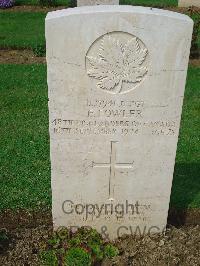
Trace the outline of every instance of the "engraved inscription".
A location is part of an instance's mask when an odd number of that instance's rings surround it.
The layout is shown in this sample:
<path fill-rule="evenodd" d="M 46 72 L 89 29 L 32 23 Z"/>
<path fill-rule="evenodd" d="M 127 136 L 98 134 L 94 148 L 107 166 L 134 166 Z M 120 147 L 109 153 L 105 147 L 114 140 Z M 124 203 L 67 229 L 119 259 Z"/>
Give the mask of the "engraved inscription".
<path fill-rule="evenodd" d="M 131 99 L 125 100 L 115 99 L 111 100 L 95 98 L 96 99 L 88 99 L 84 102 L 86 109 L 85 107 L 84 119 L 74 119 L 70 117 L 56 117 L 52 121 L 52 129 L 54 134 L 71 135 L 92 135 L 133 136 L 145 135 L 162 136 L 174 136 L 178 134 L 178 128 L 176 120 L 145 120 L 145 114 L 146 104 L 143 100 L 137 99 Z"/>
<path fill-rule="evenodd" d="M 96 99 L 92 100 L 87 100 L 87 105 L 90 109 L 88 111 L 87 116 L 92 118 L 102 118 L 100 117 L 107 118 L 135 118 L 133 117 L 138 118 L 142 117 L 142 113 L 144 105 L 144 101 L 124 100 L 105 100 Z"/>
<path fill-rule="evenodd" d="M 87 73 L 89 77 L 97 80 L 97 87 L 106 91 L 110 93 L 117 94 L 127 92 L 133 89 L 136 85 L 140 83 L 148 71 L 147 65 L 143 63 L 145 63 L 148 53 L 146 46 L 136 37 L 130 34 L 121 32 L 111 32 L 98 39 L 93 45 L 95 46 L 98 42 L 96 49 L 89 49 L 89 50 L 86 56 L 86 61 Z"/>
<path fill-rule="evenodd" d="M 112 200 L 114 199 L 114 187 L 115 173 L 116 169 L 132 169 L 133 167 L 133 162 L 131 163 L 117 163 L 116 160 L 116 141 L 111 141 L 111 147 L 110 158 L 110 162 L 108 163 L 97 163 L 93 162 L 92 165 L 93 168 L 97 167 L 104 168 L 109 168 L 110 173 L 109 180 L 109 199 Z"/>
<path fill-rule="evenodd" d="M 76 135 L 111 135 L 115 136 L 120 135 L 124 136 L 135 135 L 143 135 L 166 136 L 174 136 L 178 134 L 178 130 L 175 121 L 155 121 L 141 122 L 137 120 L 110 120 L 112 121 L 104 120 L 99 120 L 101 121 L 93 120 L 84 119 L 86 120 L 81 120 L 63 119 L 57 118 L 52 121 L 53 133 L 57 134 Z"/>

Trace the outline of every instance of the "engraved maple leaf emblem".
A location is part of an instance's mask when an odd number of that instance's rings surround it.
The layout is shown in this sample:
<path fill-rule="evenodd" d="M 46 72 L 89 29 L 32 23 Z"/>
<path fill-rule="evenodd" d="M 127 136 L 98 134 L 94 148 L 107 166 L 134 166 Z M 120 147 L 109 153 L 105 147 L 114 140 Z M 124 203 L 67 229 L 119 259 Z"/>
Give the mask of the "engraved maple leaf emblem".
<path fill-rule="evenodd" d="M 142 66 L 147 56 L 148 52 L 146 48 L 141 46 L 137 38 L 135 37 L 132 38 L 124 44 L 118 40 L 110 36 L 105 36 L 102 40 L 98 53 L 97 57 L 89 56 L 85 57 L 89 60 L 89 67 L 87 73 L 89 76 L 98 80 L 97 86 L 102 89 L 116 93 L 120 93 L 122 90 L 122 86 L 123 82 L 130 83 L 137 83 L 141 81 L 144 76 L 148 71 L 146 66 Z"/>

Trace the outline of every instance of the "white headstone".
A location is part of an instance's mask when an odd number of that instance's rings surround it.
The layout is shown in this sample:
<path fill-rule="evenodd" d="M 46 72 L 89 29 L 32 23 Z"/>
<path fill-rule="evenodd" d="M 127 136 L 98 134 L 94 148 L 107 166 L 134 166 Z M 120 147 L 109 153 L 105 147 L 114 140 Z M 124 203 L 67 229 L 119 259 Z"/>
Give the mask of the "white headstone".
<path fill-rule="evenodd" d="M 110 240 L 124 233 L 132 234 L 139 229 L 145 233 L 161 232 L 166 225 L 179 130 L 187 69 L 193 26 L 193 21 L 185 15 L 157 9 L 126 6 L 98 6 L 69 9 L 49 13 L 46 19 L 46 31 L 48 74 L 50 130 L 52 190 L 52 197 L 54 228 L 61 226 L 91 226 L 103 233 L 109 234 Z"/>
<path fill-rule="evenodd" d="M 179 0 L 179 6 L 182 7 L 188 7 L 193 6 L 200 7 L 200 0 Z"/>
<path fill-rule="evenodd" d="M 117 5 L 119 4 L 119 0 L 77 0 L 77 5 L 78 7 L 82 6 L 86 6 L 101 5 Z"/>

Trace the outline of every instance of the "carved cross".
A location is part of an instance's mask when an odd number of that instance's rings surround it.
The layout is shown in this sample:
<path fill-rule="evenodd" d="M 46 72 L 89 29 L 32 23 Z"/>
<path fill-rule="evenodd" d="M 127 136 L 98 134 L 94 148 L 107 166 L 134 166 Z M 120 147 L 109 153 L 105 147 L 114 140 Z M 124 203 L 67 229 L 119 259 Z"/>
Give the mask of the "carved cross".
<path fill-rule="evenodd" d="M 98 167 L 99 168 L 109 168 L 110 172 L 109 181 L 109 199 L 112 200 L 114 199 L 114 185 L 116 169 L 132 169 L 133 167 L 133 162 L 131 163 L 117 163 L 116 160 L 116 141 L 111 141 L 110 161 L 109 163 L 98 163 L 92 162 L 92 167 L 94 168 Z"/>

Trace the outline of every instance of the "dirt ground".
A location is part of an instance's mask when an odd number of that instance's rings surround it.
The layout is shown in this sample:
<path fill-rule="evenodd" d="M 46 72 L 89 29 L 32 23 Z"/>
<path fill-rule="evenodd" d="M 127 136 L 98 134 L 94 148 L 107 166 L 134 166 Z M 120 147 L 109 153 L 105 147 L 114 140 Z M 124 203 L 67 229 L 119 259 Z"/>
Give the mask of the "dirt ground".
<path fill-rule="evenodd" d="M 4 49 L 0 49 L 0 64 L 32 64 L 36 63 L 38 64 L 42 63 L 46 63 L 46 58 L 44 57 L 39 57 L 35 56 L 32 50 L 16 50 Z M 200 66 L 200 59 L 191 59 L 190 62 L 191 65 L 196 66 Z"/>
<path fill-rule="evenodd" d="M 165 235 L 146 236 L 144 239 L 136 239 L 132 236 L 122 237 L 115 242 L 120 251 L 119 255 L 112 260 L 105 260 L 102 262 L 102 266 L 109 266 L 113 265 L 120 266 L 140 266 L 144 265 L 149 266 L 172 266 L 176 265 L 183 266 L 200 266 L 200 210 L 187 211 L 187 212 L 171 210 L 169 214 L 169 226 Z M 50 237 L 52 233 L 52 219 L 50 211 L 38 212 L 29 212 L 20 210 L 16 212 L 8 210 L 0 214 L 0 229 L 5 231 L 9 238 L 5 241 L 0 240 L 0 265 L 7 266 L 40 265 L 38 256 L 42 243 Z M 171 224 L 176 224 L 176 227 L 175 227 Z"/>
<path fill-rule="evenodd" d="M 200 59 L 192 59 L 189 61 L 190 65 L 198 67 L 200 67 Z"/>
<path fill-rule="evenodd" d="M 103 261 L 102 266 L 109 266 L 113 265 L 122 266 L 139 266 L 143 265 L 152 266 L 172 266 L 176 265 L 185 266 L 196 266 L 200 265 L 200 226 L 191 226 L 189 227 L 183 227 L 179 228 L 172 227 L 167 230 L 166 235 L 146 237 L 142 239 L 136 239 L 131 236 L 120 239 L 116 242 L 118 249 L 119 247 L 120 255 L 112 260 Z"/>
<path fill-rule="evenodd" d="M 49 7 L 33 5 L 34 6 L 28 5 L 21 5 L 19 6 L 14 6 L 10 8 L 5 9 L 1 9 L 2 12 L 45 12 L 45 13 L 57 10 L 58 10 L 69 8 L 65 6 Z M 184 13 L 191 10 L 194 12 L 200 12 L 200 8 L 198 7 L 192 6 L 190 7 L 163 7 L 165 8 L 159 7 L 154 7 L 156 8 L 163 9 L 171 11 L 180 13 Z"/>
<path fill-rule="evenodd" d="M 17 11 L 22 12 L 44 12 L 46 13 L 52 11 L 64 9 L 66 8 L 65 6 L 53 7 L 48 7 L 36 6 L 26 5 L 22 5 L 20 6 L 13 6 L 12 8 L 4 9 L 3 8 L 3 12 L 19 12 Z"/>
<path fill-rule="evenodd" d="M 107 259 L 102 262 L 102 266 L 110 266 L 114 265 L 119 266 L 132 266 L 130 265 L 139 266 L 143 265 L 152 266 L 169 266 L 177 265 L 186 266 L 196 266 L 200 265 L 200 226 L 195 226 L 177 228 L 173 227 L 168 229 L 166 235 L 164 236 L 157 235 L 157 236 L 146 237 L 142 239 L 136 239 L 131 236 L 127 237 L 127 236 L 117 240 L 116 245 L 120 251 L 120 255 L 111 260 Z M 52 226 L 41 225 L 33 228 L 23 228 L 25 227 L 7 231 L 9 238 L 8 243 L 4 244 L 4 249 L 0 251 L 0 265 L 5 266 L 19 266 L 26 265 L 39 266 L 40 264 L 38 255 L 40 251 L 43 241 L 48 239 L 52 232 Z"/>
<path fill-rule="evenodd" d="M 184 13 L 191 10 L 194 12 L 200 12 L 200 8 L 198 7 L 193 6 L 191 7 L 169 7 L 163 8 L 163 9 L 171 11 L 180 13 Z"/>
<path fill-rule="evenodd" d="M 28 64 L 39 63 L 46 63 L 46 58 L 44 57 L 36 57 L 33 52 L 32 50 L 20 50 L 4 49 L 0 49 L 0 64 Z"/>
<path fill-rule="evenodd" d="M 14 6 L 10 8 L 6 9 L 3 9 L 4 12 L 15 12 L 19 11 L 24 12 L 48 12 L 56 10 L 59 10 L 67 8 L 66 6 L 50 7 L 35 6 L 27 5 L 21 5 L 19 6 Z M 172 11 L 176 12 L 183 13 L 189 10 L 191 8 L 177 7 L 164 7 L 166 8 L 161 8 L 163 9 Z M 196 7 L 192 7 L 192 9 L 196 11 L 200 11 L 200 8 Z M 156 8 L 160 8 L 162 7 L 158 7 Z"/>

